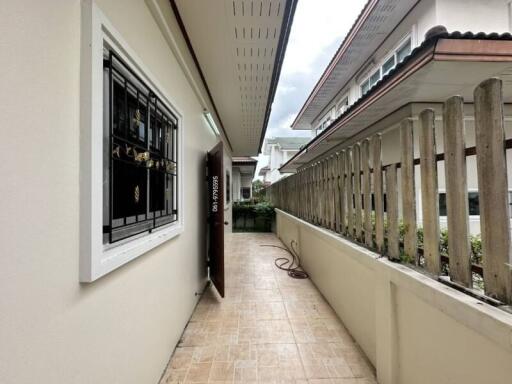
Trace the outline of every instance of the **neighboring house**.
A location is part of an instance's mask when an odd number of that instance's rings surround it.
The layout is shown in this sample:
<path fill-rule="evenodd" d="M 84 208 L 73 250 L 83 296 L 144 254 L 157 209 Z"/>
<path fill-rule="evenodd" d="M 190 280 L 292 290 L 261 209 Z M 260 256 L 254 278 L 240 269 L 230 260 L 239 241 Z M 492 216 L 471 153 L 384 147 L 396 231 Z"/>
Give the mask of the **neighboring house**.
<path fill-rule="evenodd" d="M 252 181 L 254 178 L 257 160 L 251 157 L 232 157 L 232 180 L 233 202 L 237 202 L 250 200 L 252 197 Z"/>
<path fill-rule="evenodd" d="M 418 113 L 426 108 L 433 108 L 436 114 L 437 142 L 442 145 L 442 103 L 448 97 L 458 94 L 464 96 L 466 121 L 466 146 L 475 146 L 473 112 L 473 90 L 479 81 L 495 76 L 501 77 L 508 85 L 511 71 L 510 49 L 511 3 L 504 0 L 475 1 L 457 0 L 379 0 L 369 2 L 332 59 L 299 112 L 291 127 L 296 130 L 312 130 L 314 138 L 280 168 L 280 172 L 293 172 L 309 164 L 321 155 L 338 151 L 366 137 L 372 132 L 382 131 L 383 161 L 388 164 L 400 160 L 399 144 L 400 140 L 398 127 L 401 120 L 408 116 L 414 119 L 415 137 L 418 137 Z M 467 157 L 470 223 L 472 233 L 479 233 L 479 211 L 475 157 Z M 443 166 L 440 162 L 439 199 L 442 226 L 446 224 L 446 205 Z M 418 221 L 421 222 L 421 196 L 417 187 Z M 512 135 L 512 123 L 506 118 L 507 131 Z M 507 105 L 506 114 L 512 117 L 512 112 Z M 508 168 L 511 177 L 512 164 Z M 416 179 L 419 184 L 419 171 Z"/>
<path fill-rule="evenodd" d="M 369 0 L 293 122 L 293 129 L 315 130 L 318 134 L 279 170 L 296 173 L 267 188 L 267 195 L 277 211 L 277 234 L 286 244 L 297 245 L 297 252 L 314 282 L 323 288 L 324 297 L 334 306 L 359 345 L 374 364 L 379 384 L 473 383 L 488 382 L 504 384 L 510 382 L 512 349 L 500 343 L 512 332 L 512 317 L 509 310 L 512 299 L 510 228 L 506 192 L 512 183 L 511 143 L 512 133 L 512 17 L 510 0 Z M 471 250 L 467 222 L 469 218 L 472 233 L 480 232 L 480 213 L 484 214 L 482 242 Z M 449 206 L 450 231 L 440 244 L 437 211 L 438 206 L 442 225 L 446 225 L 446 201 Z M 423 226 L 423 237 L 414 228 L 416 218 Z M 500 365 L 495 367 L 496 352 L 504 354 Z M 422 143 L 421 165 L 412 165 L 420 156 L 420 138 Z M 495 336 L 502 324 L 507 324 L 507 331 Z M 489 299 L 501 301 L 496 306 L 486 305 Z M 478 145 L 476 149 L 475 127 L 479 128 Z M 477 96 L 479 116 L 475 117 L 475 103 Z M 491 336 L 492 342 L 482 342 L 486 336 Z M 354 300 L 354 293 L 365 300 Z M 445 158 L 449 167 L 445 173 Z M 498 77 L 502 82 L 488 79 Z"/>
<path fill-rule="evenodd" d="M 282 178 L 287 173 L 280 173 L 279 168 L 295 155 L 299 152 L 300 148 L 308 142 L 310 138 L 304 137 L 277 137 L 273 138 L 267 138 L 264 143 L 263 150 L 263 154 L 269 156 L 269 160 L 268 171 L 265 171 L 264 182 L 269 183 L 273 183 Z M 261 176 L 261 169 L 260 174 Z"/>
<path fill-rule="evenodd" d="M 269 185 L 271 184 L 270 177 L 270 168 L 268 165 L 261 168 L 258 174 L 259 176 L 263 177 L 263 181 L 264 185 Z"/>
<path fill-rule="evenodd" d="M 257 1 L 251 9 L 248 1 L 132 0 L 2 1 L 1 99 L 3 127 L 2 148 L 5 156 L 0 171 L 2 182 L 0 262 L 0 383 L 7 384 L 37 382 L 44 383 L 148 384 L 157 383 L 210 277 L 222 293 L 222 258 L 224 232 L 230 234 L 231 203 L 248 184 L 248 177 L 240 177 L 241 187 L 232 192 L 229 175 L 245 168 L 232 162 L 236 157 L 256 156 L 260 153 L 296 5 L 296 0 Z M 204 179 L 208 168 L 209 194 Z"/>

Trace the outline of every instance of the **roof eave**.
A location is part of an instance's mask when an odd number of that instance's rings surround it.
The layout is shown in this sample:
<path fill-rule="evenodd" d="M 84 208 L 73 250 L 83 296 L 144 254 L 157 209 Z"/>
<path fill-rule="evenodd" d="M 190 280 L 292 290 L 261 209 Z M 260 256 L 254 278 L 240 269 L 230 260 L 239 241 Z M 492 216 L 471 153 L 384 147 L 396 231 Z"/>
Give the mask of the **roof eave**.
<path fill-rule="evenodd" d="M 377 4 L 379 0 L 368 0 L 363 9 L 356 19 L 356 20 L 340 45 L 340 46 L 315 85 L 291 125 L 291 129 L 305 129 L 303 128 L 297 128 L 298 122 L 310 103 L 311 101 L 321 88 L 336 65 L 347 49 L 358 32 Z"/>
<path fill-rule="evenodd" d="M 298 0 L 286 0 L 286 2 L 278 45 L 277 47 L 273 70 L 267 103 L 264 121 L 258 149 L 258 153 L 261 153 L 263 142 L 267 129 L 272 106 L 280 76 L 285 53 L 289 38 Z"/>
<path fill-rule="evenodd" d="M 292 168 L 291 165 L 304 154 L 318 145 L 363 111 L 371 104 L 398 84 L 428 63 L 433 60 L 442 61 L 512 61 L 512 35 L 506 33 L 501 35 L 495 34 L 476 34 L 455 32 L 451 34 L 446 33 L 434 36 L 415 49 L 408 58 L 377 83 L 365 96 L 361 98 L 344 113 L 332 122 L 330 126 L 304 146 L 305 147 L 279 168 L 280 172 L 292 172 L 301 166 Z M 479 44 L 480 40 L 492 41 L 492 44 Z M 503 44 L 504 39 L 509 44 Z"/>

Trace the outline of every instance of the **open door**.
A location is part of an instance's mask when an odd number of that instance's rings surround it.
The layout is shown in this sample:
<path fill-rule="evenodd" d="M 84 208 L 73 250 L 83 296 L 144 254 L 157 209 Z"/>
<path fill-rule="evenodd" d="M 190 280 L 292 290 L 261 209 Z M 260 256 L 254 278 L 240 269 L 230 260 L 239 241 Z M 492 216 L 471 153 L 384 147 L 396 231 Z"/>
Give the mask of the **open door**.
<path fill-rule="evenodd" d="M 223 162 L 223 143 L 219 142 L 207 155 L 208 207 L 208 262 L 210 279 L 221 296 L 224 297 L 224 195 L 224 184 L 223 175 L 224 171 Z"/>

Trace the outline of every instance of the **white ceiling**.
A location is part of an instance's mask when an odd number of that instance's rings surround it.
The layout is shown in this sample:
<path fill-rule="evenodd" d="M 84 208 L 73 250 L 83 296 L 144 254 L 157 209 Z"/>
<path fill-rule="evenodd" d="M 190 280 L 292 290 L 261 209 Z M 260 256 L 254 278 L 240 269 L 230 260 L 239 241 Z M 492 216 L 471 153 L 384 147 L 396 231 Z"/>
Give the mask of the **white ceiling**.
<path fill-rule="evenodd" d="M 241 174 L 244 175 L 250 175 L 252 176 L 254 174 L 256 166 L 255 164 L 251 165 L 233 165 L 233 168 L 238 168 Z"/>
<path fill-rule="evenodd" d="M 264 127 L 267 105 L 285 7 L 287 0 L 175 0 L 179 12 L 209 89 L 235 156 L 252 156 L 257 155 Z"/>

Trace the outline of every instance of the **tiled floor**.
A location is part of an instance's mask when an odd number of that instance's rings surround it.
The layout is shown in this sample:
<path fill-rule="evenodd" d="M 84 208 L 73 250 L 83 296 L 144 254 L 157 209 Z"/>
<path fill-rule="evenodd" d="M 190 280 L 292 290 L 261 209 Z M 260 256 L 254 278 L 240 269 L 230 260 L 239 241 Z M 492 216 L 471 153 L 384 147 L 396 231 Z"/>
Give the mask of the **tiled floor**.
<path fill-rule="evenodd" d="M 162 379 L 161 384 L 182 383 L 283 383 L 320 384 L 369 384 L 376 383 L 373 369 L 334 312 L 315 287 L 310 280 L 291 279 L 286 273 L 274 267 L 274 258 L 287 254 L 282 250 L 261 245 L 282 245 L 274 234 L 242 234 L 226 235 L 225 263 L 226 296 L 223 300 L 210 288 L 199 303 L 189 323 Z"/>

